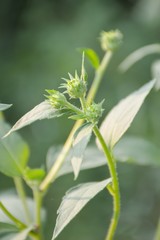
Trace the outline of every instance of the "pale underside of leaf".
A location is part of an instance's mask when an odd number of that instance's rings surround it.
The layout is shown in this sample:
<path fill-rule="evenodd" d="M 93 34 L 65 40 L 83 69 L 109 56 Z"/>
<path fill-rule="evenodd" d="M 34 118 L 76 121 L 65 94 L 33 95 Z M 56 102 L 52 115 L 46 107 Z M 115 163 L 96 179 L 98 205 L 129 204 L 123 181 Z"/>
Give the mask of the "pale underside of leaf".
<path fill-rule="evenodd" d="M 155 61 L 152 65 L 151 69 L 152 71 L 152 75 L 154 79 L 155 77 L 156 81 L 155 86 L 155 90 L 158 90 L 156 91 L 160 90 L 160 60 Z"/>
<path fill-rule="evenodd" d="M 24 223 L 27 224 L 26 218 L 23 206 L 21 201 L 17 195 L 12 191 L 8 191 L 4 192 L 0 192 L 0 200 L 10 213 L 18 219 Z M 29 213 L 31 220 L 31 224 L 33 223 L 34 225 L 35 221 L 35 204 L 32 198 L 27 197 L 26 199 L 29 211 Z M 13 223 L 4 213 L 0 208 L 0 222 L 9 223 L 9 224 L 13 224 Z M 43 207 L 41 210 L 41 218 L 43 223 L 46 217 L 46 213 Z"/>
<path fill-rule="evenodd" d="M 57 217 L 55 229 L 53 235 L 52 240 L 54 240 L 64 228 L 81 210 L 87 203 L 101 191 L 109 184 L 111 183 L 111 179 L 107 179 L 100 182 L 95 182 L 82 184 L 75 187 L 68 191 L 63 199 L 61 204 L 57 212 L 58 213 L 58 217 Z"/>
<path fill-rule="evenodd" d="M 93 126 L 94 125 L 85 125 L 85 126 L 81 128 L 81 129 L 78 133 L 73 142 L 73 155 L 71 159 L 71 161 L 75 177 L 75 179 L 77 178 L 80 170 L 84 154 L 84 152 L 91 137 Z"/>
<path fill-rule="evenodd" d="M 148 45 L 141 48 L 137 50 L 132 53 L 120 64 L 119 69 L 123 72 L 125 72 L 137 62 L 146 56 L 152 54 L 160 54 L 160 44 L 150 44 L 152 45 Z"/>
<path fill-rule="evenodd" d="M 31 110 L 25 114 L 22 118 L 19 119 L 11 129 L 4 137 L 6 137 L 13 132 L 18 130 L 38 120 L 47 119 L 49 119 L 55 117 L 59 115 L 59 112 L 52 106 L 51 105 L 48 101 L 44 101 L 42 102 L 36 106 Z"/>
<path fill-rule="evenodd" d="M 100 131 L 107 145 L 112 148 L 119 140 L 122 136 L 127 130 L 130 126 L 133 120 L 140 108 L 144 100 L 150 91 L 153 87 L 155 83 L 155 80 L 153 80 L 143 86 L 139 89 L 128 96 L 124 99 L 119 102 L 109 113 L 102 123 L 101 128 L 100 126 Z M 101 146 L 98 140 L 96 140 L 98 146 L 101 150 Z"/>
<path fill-rule="evenodd" d="M 130 163 L 140 165 L 146 165 L 160 167 L 160 148 L 149 141 L 139 137 L 129 135 L 122 138 L 116 146 L 115 145 L 114 152 L 114 156 L 117 161 L 125 163 Z M 107 161 L 102 151 L 101 151 L 97 148 L 94 146 L 88 146 L 85 152 L 83 162 L 82 160 L 81 170 L 85 170 L 100 167 L 104 165 L 108 166 L 107 165 Z M 50 170 L 60 152 L 60 146 L 57 151 L 57 147 L 53 147 L 49 149 L 47 157 L 47 169 Z M 73 173 L 73 169 L 70 162 L 71 157 L 72 153 L 70 153 L 67 157 L 57 176 L 57 178 L 64 175 L 71 173 Z"/>
<path fill-rule="evenodd" d="M 11 104 L 4 104 L 0 103 L 0 111 L 3 111 L 11 107 L 13 105 Z"/>
<path fill-rule="evenodd" d="M 106 159 L 103 153 L 95 146 L 88 146 L 85 151 L 84 154 L 82 163 L 81 168 L 81 170 L 85 170 L 98 167 L 104 165 L 108 164 L 107 163 Z M 58 156 L 61 152 L 61 148 L 60 146 L 58 147 L 51 147 L 48 152 L 47 157 L 47 166 L 48 172 L 55 162 Z M 71 164 L 72 151 L 70 151 L 66 158 L 66 159 L 59 172 L 58 173 L 57 177 L 70 173 L 73 173 L 73 168 Z"/>
<path fill-rule="evenodd" d="M 29 233 L 33 228 L 34 227 L 29 227 L 23 230 L 19 233 L 18 233 L 10 240 L 25 240 L 27 237 Z"/>

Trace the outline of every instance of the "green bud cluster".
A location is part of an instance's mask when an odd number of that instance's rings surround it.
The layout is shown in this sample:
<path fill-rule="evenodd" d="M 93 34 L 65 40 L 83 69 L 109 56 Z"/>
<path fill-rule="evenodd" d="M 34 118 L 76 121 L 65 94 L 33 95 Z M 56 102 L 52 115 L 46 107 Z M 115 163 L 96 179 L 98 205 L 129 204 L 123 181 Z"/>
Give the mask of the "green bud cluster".
<path fill-rule="evenodd" d="M 83 119 L 90 123 L 97 124 L 98 121 L 101 116 L 103 111 L 102 106 L 103 100 L 102 102 L 98 104 L 94 103 L 88 105 L 87 102 L 86 96 L 87 88 L 87 84 L 85 76 L 84 61 L 84 56 L 83 54 L 82 63 L 82 67 L 81 76 L 79 77 L 76 71 L 74 77 L 69 73 L 68 72 L 69 78 L 69 79 L 62 78 L 66 82 L 61 85 L 60 84 L 60 88 L 64 88 L 65 90 L 62 94 L 61 92 L 54 90 L 46 90 L 47 94 L 48 92 L 47 98 L 52 106 L 60 111 L 62 115 L 65 112 L 69 114 L 69 118 L 72 119 L 76 120 Z M 68 94 L 70 99 L 78 99 L 80 100 L 81 108 L 78 108 L 73 104 L 66 98 L 65 94 Z"/>
<path fill-rule="evenodd" d="M 115 50 L 121 45 L 123 37 L 122 33 L 118 30 L 114 30 L 116 31 L 111 31 L 107 32 L 103 31 L 100 36 L 100 40 L 101 46 L 104 51 L 111 50 L 109 51 L 113 51 Z"/>
<path fill-rule="evenodd" d="M 54 108 L 58 109 L 62 109 L 62 108 L 66 107 L 67 100 L 63 93 L 58 92 L 60 91 L 52 90 L 46 90 L 46 92 L 50 95 L 45 95 L 48 99 L 50 103 Z"/>
<path fill-rule="evenodd" d="M 102 116 L 103 110 L 102 106 L 103 102 L 103 101 L 97 104 L 95 103 L 93 103 L 86 108 L 85 118 L 90 122 L 94 123 L 95 124 L 96 124 L 101 116 Z"/>
<path fill-rule="evenodd" d="M 67 91 L 63 92 L 68 94 L 70 98 L 74 98 L 75 99 L 84 97 L 86 94 L 87 89 L 86 82 L 80 78 L 79 77 L 76 71 L 75 73 L 75 77 L 73 77 L 69 72 L 69 75 L 70 79 L 66 79 L 62 78 L 67 82 L 63 84 L 62 83 L 61 88 L 65 88 L 66 90 Z"/>

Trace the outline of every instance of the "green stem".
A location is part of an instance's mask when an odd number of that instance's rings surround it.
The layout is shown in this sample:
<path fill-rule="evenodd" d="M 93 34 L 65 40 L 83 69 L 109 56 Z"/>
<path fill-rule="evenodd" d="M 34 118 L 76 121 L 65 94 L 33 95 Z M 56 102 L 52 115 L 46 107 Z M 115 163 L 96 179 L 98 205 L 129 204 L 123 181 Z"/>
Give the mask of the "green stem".
<path fill-rule="evenodd" d="M 72 145 L 72 142 L 73 136 L 76 130 L 81 126 L 84 121 L 82 120 L 78 120 L 73 127 L 63 147 L 61 152 L 56 160 L 54 164 L 45 178 L 42 182 L 40 186 L 40 191 L 44 192 L 45 191 L 48 189 L 49 184 L 55 180 L 58 172 L 62 165 Z M 102 79 L 105 70 L 109 63 L 112 56 L 112 52 L 111 51 L 107 51 L 109 52 L 106 52 L 103 59 L 102 60 L 100 65 L 96 71 L 94 79 L 91 87 L 88 94 L 87 99 L 87 103 L 90 104 L 95 97 L 96 94 Z"/>
<path fill-rule="evenodd" d="M 112 180 L 112 194 L 111 194 L 113 198 L 113 214 L 109 228 L 108 232 L 106 236 L 105 240 L 112 240 L 114 236 L 117 226 L 119 218 L 120 212 L 120 195 L 118 178 L 116 168 L 116 163 L 107 146 L 97 126 L 95 126 L 93 130 L 101 145 L 105 155 L 106 156 L 109 169 Z"/>
<path fill-rule="evenodd" d="M 38 187 L 36 186 L 34 187 L 33 188 L 33 192 L 35 203 L 35 221 L 38 234 L 38 238 L 36 239 L 41 240 L 42 238 L 42 231 L 41 216 L 42 199 L 42 193 L 40 192 Z"/>
<path fill-rule="evenodd" d="M 15 223 L 15 224 L 18 228 L 23 229 L 27 227 L 27 226 L 13 215 L 11 214 L 3 204 L 4 203 L 0 202 L 0 208 L 4 213 L 7 217 L 8 215 L 8 217 L 11 221 Z"/>
<path fill-rule="evenodd" d="M 103 76 L 107 66 L 108 66 L 108 62 L 109 63 L 112 56 L 112 52 L 111 51 L 107 51 L 103 58 L 101 63 L 96 72 L 95 75 L 92 85 L 88 94 L 87 99 L 88 104 L 92 103 L 93 100 L 96 94 L 101 82 Z"/>
<path fill-rule="evenodd" d="M 23 184 L 22 179 L 20 177 L 16 177 L 15 176 L 14 181 L 16 188 L 18 194 L 20 199 L 21 199 L 24 210 L 26 220 L 27 224 L 30 224 L 31 222 L 30 214 L 29 211 L 26 199 L 26 195 Z"/>
<path fill-rule="evenodd" d="M 83 111 L 85 111 L 86 107 L 86 100 L 84 96 L 80 98 L 80 100 L 81 106 Z"/>
<path fill-rule="evenodd" d="M 82 114 L 83 112 L 78 108 L 69 102 L 67 100 L 66 104 L 66 108 L 67 107 L 74 112 L 78 114 Z"/>
<path fill-rule="evenodd" d="M 160 218 L 158 224 L 156 231 L 155 237 L 154 240 L 159 240 L 160 238 Z"/>

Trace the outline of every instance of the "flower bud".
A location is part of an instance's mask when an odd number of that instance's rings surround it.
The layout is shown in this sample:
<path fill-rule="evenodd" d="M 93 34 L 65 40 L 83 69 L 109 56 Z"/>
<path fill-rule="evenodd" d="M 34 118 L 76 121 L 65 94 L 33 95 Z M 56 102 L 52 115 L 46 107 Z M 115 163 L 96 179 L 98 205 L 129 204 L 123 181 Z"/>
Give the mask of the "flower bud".
<path fill-rule="evenodd" d="M 71 98 L 80 98 L 84 96 L 85 96 L 87 88 L 86 87 L 86 82 L 79 78 L 78 73 L 77 75 L 77 71 L 74 78 L 70 73 L 69 75 L 70 79 L 69 80 L 65 79 L 63 79 L 67 82 L 64 84 L 63 83 L 61 87 L 66 88 L 66 91 L 65 91 L 70 97 Z"/>
<path fill-rule="evenodd" d="M 109 51 L 113 51 L 115 50 L 121 45 L 123 37 L 122 33 L 118 30 L 116 30 L 114 31 L 104 32 L 104 31 L 101 33 L 100 38 L 101 46 L 104 51 L 111 50 Z"/>
<path fill-rule="evenodd" d="M 56 109 L 60 109 L 66 106 L 66 101 L 67 103 L 66 96 L 65 98 L 64 94 L 60 93 L 59 91 L 53 90 L 46 90 L 46 92 L 50 95 L 45 96 L 49 99 L 50 104 L 54 106 Z"/>
<path fill-rule="evenodd" d="M 94 103 L 93 103 L 89 106 L 87 107 L 86 112 L 86 118 L 89 122 L 96 123 L 97 123 L 99 119 L 102 115 L 103 111 L 102 107 L 103 101 L 102 102 L 98 104 Z"/>

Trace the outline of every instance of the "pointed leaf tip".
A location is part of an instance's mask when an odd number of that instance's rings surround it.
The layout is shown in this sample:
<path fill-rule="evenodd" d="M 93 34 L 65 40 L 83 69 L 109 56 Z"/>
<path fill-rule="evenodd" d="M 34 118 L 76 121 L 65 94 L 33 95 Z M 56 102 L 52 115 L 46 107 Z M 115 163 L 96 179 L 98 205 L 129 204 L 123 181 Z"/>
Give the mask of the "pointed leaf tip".
<path fill-rule="evenodd" d="M 139 89 L 128 96 L 122 100 L 111 110 L 102 123 L 101 128 L 100 126 L 100 131 L 105 140 L 107 145 L 112 148 L 119 140 L 122 136 L 127 130 L 130 126 L 133 120 L 140 108 L 144 100 L 151 90 L 155 84 L 155 80 L 152 80 L 143 86 Z M 101 150 L 101 148 L 100 144 L 98 140 L 96 140 L 98 146 Z"/>
<path fill-rule="evenodd" d="M 157 61 L 153 62 L 151 69 L 153 78 L 155 78 L 156 79 L 155 88 L 156 91 L 160 90 L 160 60 L 155 60 Z"/>
<path fill-rule="evenodd" d="M 11 104 L 6 104 L 0 103 L 0 111 L 3 111 L 11 107 L 13 105 Z"/>
<path fill-rule="evenodd" d="M 82 52 L 84 52 L 86 57 L 87 57 L 89 61 L 93 68 L 97 69 L 99 66 L 100 62 L 99 58 L 97 54 L 93 49 L 87 48 L 80 48 L 79 50 Z"/>
<path fill-rule="evenodd" d="M 47 119 L 59 116 L 59 111 L 52 106 L 48 101 L 44 101 L 42 102 L 36 106 L 31 110 L 24 115 L 23 117 L 18 120 L 8 133 L 5 134 L 3 138 L 4 138 L 11 134 L 11 133 L 20 129 L 38 120 Z"/>
<path fill-rule="evenodd" d="M 54 240 L 60 233 L 68 224 L 81 210 L 85 205 L 101 191 L 109 184 L 111 183 L 111 179 L 110 178 L 99 182 L 94 182 L 82 184 L 75 187 L 69 190 L 64 197 L 60 206 L 57 212 L 58 214 L 57 221 L 56 219 L 56 224 L 53 235 L 52 240 Z"/>

